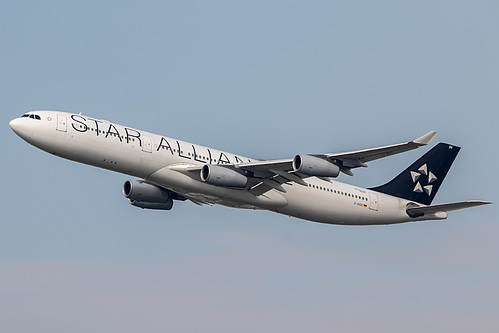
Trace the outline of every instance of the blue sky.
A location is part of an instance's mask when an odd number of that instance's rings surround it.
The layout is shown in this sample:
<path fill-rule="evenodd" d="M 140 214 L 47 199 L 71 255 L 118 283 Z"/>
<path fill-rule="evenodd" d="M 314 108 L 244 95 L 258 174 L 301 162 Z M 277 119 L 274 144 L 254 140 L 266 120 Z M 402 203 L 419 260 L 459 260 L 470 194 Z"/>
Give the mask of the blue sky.
<path fill-rule="evenodd" d="M 95 332 L 177 331 L 258 332 L 405 331 L 497 332 L 499 325 L 499 256 L 497 208 L 493 205 L 451 213 L 446 221 L 370 227 L 348 227 L 311 223 L 271 213 L 177 203 L 171 212 L 154 212 L 133 208 L 121 194 L 121 185 L 130 177 L 56 158 L 26 144 L 9 129 L 7 122 L 29 110 L 54 109 L 108 119 L 114 122 L 256 158 L 287 158 L 299 153 L 341 152 L 407 141 L 434 129 L 440 132 L 435 139 L 463 147 L 434 202 L 439 203 L 475 199 L 498 202 L 497 149 L 499 70 L 499 5 L 495 2 L 426 1 L 410 2 L 248 2 L 84 1 L 4 1 L 0 3 L 0 112 L 3 125 L 0 142 L 3 150 L 0 237 L 0 330 L 11 332 Z M 371 163 L 352 178 L 342 175 L 339 180 L 367 187 L 385 183 L 429 149 L 425 148 Z"/>

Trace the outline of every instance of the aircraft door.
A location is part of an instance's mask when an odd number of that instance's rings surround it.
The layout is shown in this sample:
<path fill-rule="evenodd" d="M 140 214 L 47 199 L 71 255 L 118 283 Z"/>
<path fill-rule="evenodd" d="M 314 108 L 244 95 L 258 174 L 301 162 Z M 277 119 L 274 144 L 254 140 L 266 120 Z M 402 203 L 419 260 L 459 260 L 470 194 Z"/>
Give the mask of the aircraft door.
<path fill-rule="evenodd" d="M 152 142 L 151 137 L 145 136 L 143 136 L 142 139 L 143 143 L 142 150 L 145 152 L 152 153 Z"/>
<path fill-rule="evenodd" d="M 370 203 L 369 207 L 371 210 L 378 211 L 378 198 L 377 194 L 370 192 L 369 191 Z"/>
<path fill-rule="evenodd" d="M 63 132 L 67 132 L 67 123 L 66 116 L 64 115 L 57 115 L 57 125 L 56 130 L 59 131 Z"/>

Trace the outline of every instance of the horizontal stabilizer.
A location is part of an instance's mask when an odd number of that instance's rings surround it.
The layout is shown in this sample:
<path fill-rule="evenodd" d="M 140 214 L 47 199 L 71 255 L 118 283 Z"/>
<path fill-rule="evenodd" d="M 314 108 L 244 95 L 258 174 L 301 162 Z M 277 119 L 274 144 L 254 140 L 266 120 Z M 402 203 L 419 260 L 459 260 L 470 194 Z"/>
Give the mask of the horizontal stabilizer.
<path fill-rule="evenodd" d="M 426 206 L 409 206 L 406 210 L 407 214 L 412 217 L 418 217 L 433 214 L 451 211 L 467 208 L 488 204 L 491 204 L 491 202 L 474 200 L 470 200 L 470 201 L 442 204 Z"/>

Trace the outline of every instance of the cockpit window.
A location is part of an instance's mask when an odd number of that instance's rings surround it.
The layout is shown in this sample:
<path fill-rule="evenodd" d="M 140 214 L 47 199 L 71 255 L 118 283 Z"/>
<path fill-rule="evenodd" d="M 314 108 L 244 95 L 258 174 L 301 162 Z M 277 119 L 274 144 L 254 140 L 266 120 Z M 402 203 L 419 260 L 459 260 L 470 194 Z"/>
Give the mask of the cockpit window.
<path fill-rule="evenodd" d="M 27 117 L 31 119 L 41 120 L 41 117 L 39 115 L 33 114 L 23 114 L 21 117 L 21 118 L 26 117 Z"/>

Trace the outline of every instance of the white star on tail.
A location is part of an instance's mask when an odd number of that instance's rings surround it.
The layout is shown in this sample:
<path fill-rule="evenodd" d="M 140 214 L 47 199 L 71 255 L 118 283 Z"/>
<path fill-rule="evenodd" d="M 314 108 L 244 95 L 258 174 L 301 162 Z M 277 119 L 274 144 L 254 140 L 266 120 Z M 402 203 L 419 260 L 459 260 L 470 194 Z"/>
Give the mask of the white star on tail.
<path fill-rule="evenodd" d="M 428 168 L 426 163 L 419 168 L 415 171 L 410 171 L 410 175 L 412 179 L 413 183 L 415 183 L 416 184 L 413 190 L 413 192 L 420 193 L 425 193 L 429 196 L 431 195 L 433 187 L 433 185 L 429 185 L 434 182 L 437 178 L 432 172 L 428 172 Z M 420 176 L 427 176 L 427 185 L 423 186 L 421 184 L 418 180 L 422 177 Z"/>

